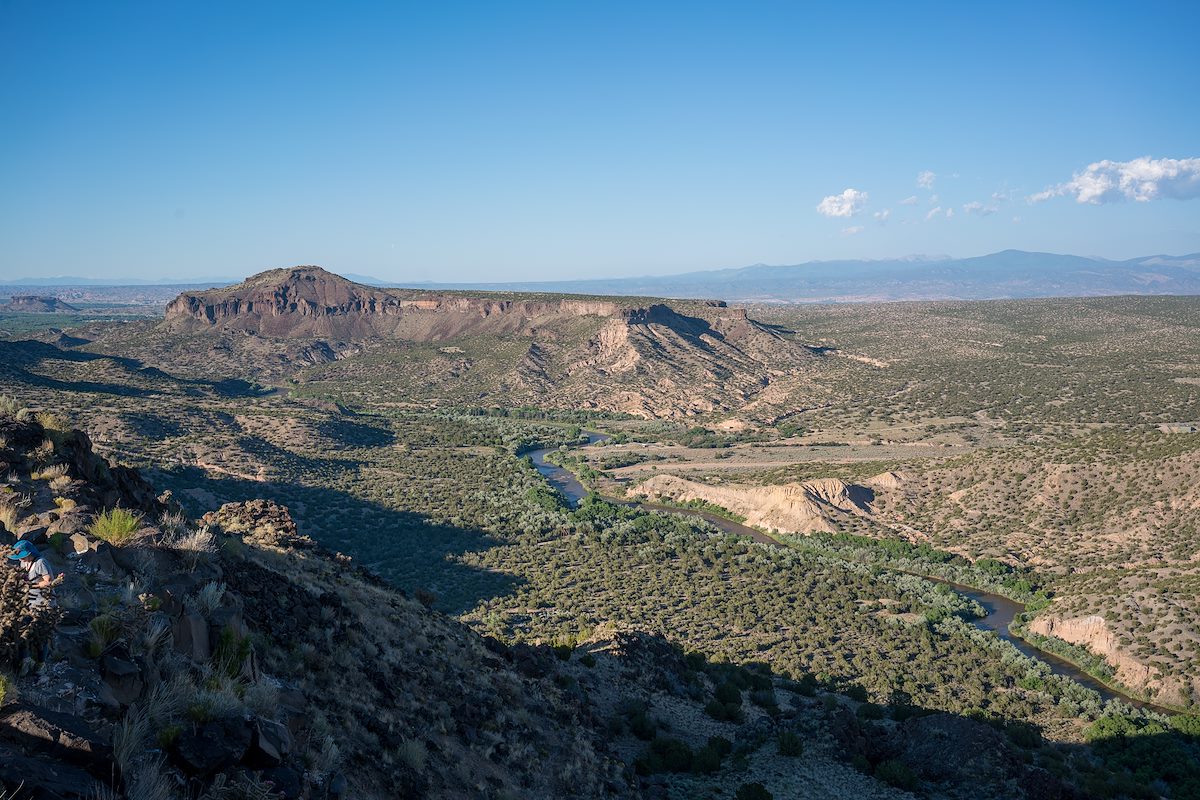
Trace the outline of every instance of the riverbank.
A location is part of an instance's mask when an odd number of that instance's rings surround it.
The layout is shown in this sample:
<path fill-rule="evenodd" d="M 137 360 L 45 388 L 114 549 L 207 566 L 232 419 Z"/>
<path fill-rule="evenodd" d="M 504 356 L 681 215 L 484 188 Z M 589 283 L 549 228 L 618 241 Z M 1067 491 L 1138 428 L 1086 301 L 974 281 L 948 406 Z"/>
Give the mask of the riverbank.
<path fill-rule="evenodd" d="M 1044 649 L 1023 637 L 1013 626 L 1027 611 L 1026 604 L 996 592 L 952 581 L 946 578 L 881 563 L 879 568 L 892 569 L 945 585 L 979 603 L 988 613 L 983 617 L 970 621 L 976 628 L 993 633 L 1011 644 L 1022 654 L 1045 663 L 1053 673 L 1069 678 L 1100 695 L 1104 700 L 1119 700 L 1137 708 L 1165 714 L 1184 713 L 1183 709 L 1166 706 L 1139 698 L 1126 687 L 1114 685 L 1088 671 L 1086 667 L 1070 659 Z M 602 495 L 606 501 L 662 513 L 675 513 L 702 519 L 727 533 L 745 537 L 770 547 L 786 548 L 795 546 L 755 528 L 709 511 Z M 592 493 L 569 468 L 548 462 L 547 455 L 560 450 L 557 446 L 527 452 L 537 470 L 574 506 Z M 611 439 L 609 435 L 588 431 L 586 446 Z"/>

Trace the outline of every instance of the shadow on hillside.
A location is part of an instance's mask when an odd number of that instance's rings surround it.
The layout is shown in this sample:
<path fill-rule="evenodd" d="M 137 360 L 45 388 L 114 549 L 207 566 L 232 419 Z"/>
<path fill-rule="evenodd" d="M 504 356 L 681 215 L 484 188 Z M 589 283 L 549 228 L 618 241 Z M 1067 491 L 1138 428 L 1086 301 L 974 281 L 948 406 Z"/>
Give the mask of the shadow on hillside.
<path fill-rule="evenodd" d="M 450 614 L 463 613 L 492 598 L 513 593 L 523 581 L 515 576 L 475 568 L 460 562 L 457 557 L 469 552 L 477 552 L 503 544 L 486 532 L 436 523 L 419 514 L 391 509 L 337 489 L 280 482 L 248 480 L 230 476 L 214 476 L 197 467 L 184 467 L 156 473 L 153 482 L 160 488 L 169 488 L 192 516 L 199 516 L 229 502 L 268 498 L 288 507 L 302 532 L 329 549 L 343 552 L 408 592 L 420 589 L 432 592 L 437 598 L 436 607 Z"/>
<path fill-rule="evenodd" d="M 109 354 L 61 348 L 49 343 L 36 340 L 0 341 L 0 363 L 15 373 L 13 379 L 38 387 L 51 390 L 104 393 L 125 397 L 145 397 L 164 394 L 161 390 L 111 382 L 59 380 L 31 370 L 46 360 L 81 364 L 104 360 L 110 361 L 151 382 L 167 382 L 177 385 L 183 392 L 193 392 L 197 389 L 205 389 L 222 398 L 242 398 L 262 396 L 266 391 L 242 379 L 202 380 L 179 378 L 154 367 L 148 367 L 136 359 Z"/>
<path fill-rule="evenodd" d="M 814 743 L 808 738 L 819 729 L 835 758 L 880 781 L 922 795 L 931 790 L 969 792 L 972 796 L 1021 797 L 1043 800 L 1080 800 L 1091 797 L 1150 797 L 1167 786 L 1171 797 L 1200 797 L 1200 757 L 1196 756 L 1200 737 L 1167 729 L 1165 725 L 1132 733 L 1128 722 L 1116 719 L 1090 744 L 1048 742 L 1035 726 L 1023 720 L 954 713 L 920 706 L 900 692 L 887 704 L 872 704 L 858 685 L 845 681 L 820 682 L 811 675 L 775 674 L 765 662 L 713 663 L 661 635 L 640 631 L 622 631 L 605 640 L 581 645 L 568 655 L 566 649 L 516 644 L 505 656 L 523 672 L 550 677 L 568 668 L 588 698 L 608 698 L 608 707 L 593 709 L 606 724 L 610 740 L 623 740 L 641 754 L 637 770 L 654 786 L 656 772 L 676 772 L 685 783 L 689 773 L 700 772 L 715 719 L 725 723 L 720 735 L 731 741 L 732 751 L 719 769 L 743 770 L 738 782 L 762 781 L 769 787 L 790 768 L 749 756 L 755 752 L 777 755 L 787 735 L 799 735 L 802 761 Z M 620 676 L 620 693 L 602 691 L 603 676 Z M 680 719 L 704 720 L 702 728 L 678 724 Z M 679 787 L 698 791 L 706 781 L 698 777 L 696 785 Z M 555 679 L 559 684 L 574 687 L 574 680 Z M 679 713 L 680 704 L 692 706 L 690 713 Z"/>

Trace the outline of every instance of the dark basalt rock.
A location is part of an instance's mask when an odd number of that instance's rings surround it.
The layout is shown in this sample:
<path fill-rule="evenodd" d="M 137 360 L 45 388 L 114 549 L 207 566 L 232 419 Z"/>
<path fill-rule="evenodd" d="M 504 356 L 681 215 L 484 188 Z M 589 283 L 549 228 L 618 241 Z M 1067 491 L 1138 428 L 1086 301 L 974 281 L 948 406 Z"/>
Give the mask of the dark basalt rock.
<path fill-rule="evenodd" d="M 112 692 L 115 699 L 124 706 L 130 705 L 138 700 L 142 696 L 145 686 L 141 668 L 134 662 L 112 655 L 106 655 L 103 660 L 103 677 Z"/>
<path fill-rule="evenodd" d="M 187 773 L 197 776 L 208 776 L 242 761 L 251 745 L 252 732 L 248 724 L 242 719 L 223 719 L 207 723 L 199 728 L 185 731 L 176 742 L 174 754 L 175 760 Z"/>
<path fill-rule="evenodd" d="M 262 770 L 260 774 L 264 780 L 271 782 L 273 791 L 286 800 L 300 797 L 303 785 L 301 774 L 289 767 L 276 767 Z"/>
<path fill-rule="evenodd" d="M 23 703 L 18 703 L 6 708 L 0 716 L 0 740 L 19 746 L 30 752 L 41 753 L 75 764 L 103 772 L 106 760 L 110 755 L 110 749 L 83 719 L 78 717 Z"/>
<path fill-rule="evenodd" d="M 0 743 L 0 790 L 7 792 L 20 791 L 19 797 L 23 800 L 90 800 L 101 796 L 102 785 L 85 771 L 69 764 L 31 756 Z"/>

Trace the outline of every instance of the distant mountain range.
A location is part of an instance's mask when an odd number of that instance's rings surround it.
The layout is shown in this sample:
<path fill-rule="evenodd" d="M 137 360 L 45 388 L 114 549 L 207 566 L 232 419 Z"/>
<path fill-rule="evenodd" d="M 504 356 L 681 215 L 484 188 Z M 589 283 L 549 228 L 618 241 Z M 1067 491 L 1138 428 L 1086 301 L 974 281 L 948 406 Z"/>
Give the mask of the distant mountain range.
<path fill-rule="evenodd" d="M 173 279 L 165 278 L 156 280 L 128 278 L 88 278 L 76 276 L 47 276 L 43 277 L 26 277 L 9 280 L 0 280 L 0 286 L 81 287 L 146 286 L 184 286 L 188 287 L 203 286 L 222 286 L 235 283 L 240 279 L 227 277 L 209 278 L 191 278 Z"/>
<path fill-rule="evenodd" d="M 495 283 L 407 283 L 415 288 L 470 289 L 670 297 L 710 297 L 733 301 L 793 302 L 964 299 L 984 299 L 1135 294 L 1200 294 L 1200 253 L 1180 256 L 1155 255 L 1121 261 L 1066 255 L 1008 250 L 984 256 L 960 259 L 947 257 L 873 260 L 815 261 L 796 265 L 778 266 L 759 264 L 748 267 L 635 278 Z"/>
<path fill-rule="evenodd" d="M 1134 294 L 1200 294 L 1200 253 L 1179 256 L 1155 255 L 1120 261 L 1077 256 L 1009 250 L 972 258 L 918 257 L 878 260 L 813 261 L 795 265 L 764 265 L 646 277 L 522 282 L 450 283 L 389 281 L 348 272 L 342 276 L 363 285 L 440 289 L 542 292 L 600 295 L 623 295 L 680 298 L 716 298 L 740 302 L 842 302 L 896 300 L 983 299 Z M 164 285 L 193 288 L 230 285 L 238 281 L 226 278 L 159 281 L 54 277 L 0 281 L 0 286 L 141 286 Z"/>

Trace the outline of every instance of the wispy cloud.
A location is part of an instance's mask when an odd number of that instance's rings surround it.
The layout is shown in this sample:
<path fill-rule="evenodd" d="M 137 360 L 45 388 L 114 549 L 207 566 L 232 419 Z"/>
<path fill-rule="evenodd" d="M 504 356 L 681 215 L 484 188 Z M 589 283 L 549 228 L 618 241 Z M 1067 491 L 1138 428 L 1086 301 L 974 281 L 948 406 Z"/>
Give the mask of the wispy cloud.
<path fill-rule="evenodd" d="M 926 170 L 919 173 L 917 177 L 916 184 L 918 187 L 926 189 L 932 189 L 934 185 L 937 176 L 933 171 Z"/>
<path fill-rule="evenodd" d="M 979 201 L 972 201 L 963 205 L 963 211 L 969 215 L 988 216 L 998 211 L 997 205 L 986 205 Z"/>
<path fill-rule="evenodd" d="M 874 212 L 872 216 L 881 224 L 885 223 L 891 215 L 891 209 L 883 209 L 883 210 Z"/>
<path fill-rule="evenodd" d="M 1027 198 L 1031 204 L 1062 196 L 1074 196 L 1077 203 L 1097 205 L 1128 200 L 1147 202 L 1158 198 L 1189 199 L 1200 197 L 1200 158 L 1176 159 L 1144 157 L 1125 162 L 1105 160 L 1090 164 L 1083 170 L 1074 174 L 1071 180 L 1048 188 Z"/>
<path fill-rule="evenodd" d="M 857 226 L 850 226 L 842 229 L 842 234 L 846 236 L 851 236 L 856 235 L 860 233 L 865 229 L 864 226 L 859 225 Z"/>
<path fill-rule="evenodd" d="M 917 205 L 919 201 L 917 196 L 913 195 L 904 199 L 899 202 L 900 205 L 909 206 L 913 206 Z"/>
<path fill-rule="evenodd" d="M 925 219 L 928 221 L 933 219 L 939 215 L 942 211 L 942 206 L 937 206 L 932 209 L 926 214 Z"/>
<path fill-rule="evenodd" d="M 816 207 L 817 212 L 828 217 L 849 217 L 853 216 L 861 211 L 869 198 L 868 193 L 851 188 L 847 188 L 841 194 L 826 196 Z"/>

